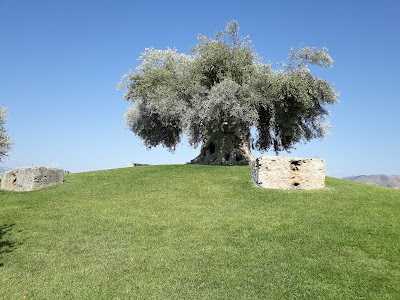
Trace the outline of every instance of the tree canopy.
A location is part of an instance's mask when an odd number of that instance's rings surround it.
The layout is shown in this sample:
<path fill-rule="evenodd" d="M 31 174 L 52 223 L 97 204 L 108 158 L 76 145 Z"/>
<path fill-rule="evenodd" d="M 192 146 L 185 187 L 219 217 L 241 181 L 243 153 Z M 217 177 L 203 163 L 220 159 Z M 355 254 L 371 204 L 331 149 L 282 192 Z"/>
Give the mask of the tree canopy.
<path fill-rule="evenodd" d="M 4 126 L 6 121 L 7 113 L 6 109 L 2 107 L 0 107 L 0 161 L 6 156 L 8 155 L 10 150 L 11 150 L 12 145 L 12 141 L 10 136 L 6 131 L 6 130 Z"/>
<path fill-rule="evenodd" d="M 260 151 L 289 151 L 297 143 L 325 137 L 329 128 L 329 123 L 325 121 L 325 116 L 330 114 L 326 106 L 337 102 L 337 94 L 330 83 L 311 74 L 309 66 L 331 67 L 333 62 L 326 48 L 303 47 L 291 50 L 288 60 L 280 69 L 274 69 L 270 63 L 265 63 L 256 52 L 248 36 L 243 37 L 239 33 L 239 26 L 237 20 L 227 23 L 225 30 L 216 33 L 214 39 L 200 35 L 198 39 L 199 43 L 191 49 L 191 55 L 180 53 L 175 49 L 159 50 L 148 47 L 138 59 L 142 62 L 134 71 L 124 75 L 119 87 L 126 90 L 124 98 L 134 104 L 125 115 L 128 127 L 143 140 L 144 144 L 150 148 L 161 144 L 172 151 L 181 140 L 183 134 L 188 135 L 190 145 L 194 147 L 202 145 L 201 155 L 192 162 L 216 164 L 247 164 L 251 158 L 250 146 Z M 256 135 L 250 136 L 250 128 L 255 128 Z"/>

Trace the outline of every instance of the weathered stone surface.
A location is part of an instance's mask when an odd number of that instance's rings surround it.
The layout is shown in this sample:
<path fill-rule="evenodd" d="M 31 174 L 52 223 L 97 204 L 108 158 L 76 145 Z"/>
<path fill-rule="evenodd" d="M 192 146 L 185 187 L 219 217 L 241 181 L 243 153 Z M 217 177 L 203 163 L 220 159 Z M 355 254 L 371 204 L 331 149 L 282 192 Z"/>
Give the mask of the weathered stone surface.
<path fill-rule="evenodd" d="M 41 167 L 28 167 L 26 168 L 18 168 L 10 170 L 4 173 L 3 177 L 1 181 L 1 189 L 15 191 L 30 191 L 55 184 L 62 183 L 64 179 L 64 171 L 61 169 Z"/>
<path fill-rule="evenodd" d="M 127 167 L 133 167 L 144 166 L 148 166 L 148 164 L 135 163 L 131 162 L 129 163 L 128 163 Z"/>
<path fill-rule="evenodd" d="M 258 186 L 265 188 L 278 189 L 297 190 L 320 189 L 325 187 L 325 162 L 323 159 L 313 158 L 296 158 L 273 156 L 263 156 L 254 160 L 252 164 L 252 171 L 251 180 Z"/>

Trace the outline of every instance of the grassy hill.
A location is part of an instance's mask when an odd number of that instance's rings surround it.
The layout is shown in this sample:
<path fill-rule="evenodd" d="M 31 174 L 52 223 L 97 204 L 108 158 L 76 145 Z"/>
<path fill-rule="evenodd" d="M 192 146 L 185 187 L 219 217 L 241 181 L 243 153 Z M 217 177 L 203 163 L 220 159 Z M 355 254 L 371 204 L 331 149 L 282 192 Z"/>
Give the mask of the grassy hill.
<path fill-rule="evenodd" d="M 256 188 L 250 183 L 250 167 L 219 167 L 188 165 L 154 166 L 110 170 L 67 175 L 66 183 L 32 192 L 22 193 L 0 191 L 0 299 L 400 299 L 400 190 L 371 186 L 327 177 L 327 188 L 319 191 L 279 191 Z"/>

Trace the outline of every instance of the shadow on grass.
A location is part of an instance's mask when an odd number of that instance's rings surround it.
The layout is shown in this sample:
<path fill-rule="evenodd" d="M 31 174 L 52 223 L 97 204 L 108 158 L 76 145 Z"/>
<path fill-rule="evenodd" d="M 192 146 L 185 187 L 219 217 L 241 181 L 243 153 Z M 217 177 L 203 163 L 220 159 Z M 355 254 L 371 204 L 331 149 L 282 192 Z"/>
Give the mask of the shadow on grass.
<path fill-rule="evenodd" d="M 13 242 L 6 239 L 5 240 L 5 235 L 12 230 L 15 225 L 16 224 L 2 224 L 4 225 L 0 225 L 0 268 L 3 267 L 3 263 L 1 260 L 2 256 L 5 254 L 12 252 L 16 247 L 16 243 Z"/>

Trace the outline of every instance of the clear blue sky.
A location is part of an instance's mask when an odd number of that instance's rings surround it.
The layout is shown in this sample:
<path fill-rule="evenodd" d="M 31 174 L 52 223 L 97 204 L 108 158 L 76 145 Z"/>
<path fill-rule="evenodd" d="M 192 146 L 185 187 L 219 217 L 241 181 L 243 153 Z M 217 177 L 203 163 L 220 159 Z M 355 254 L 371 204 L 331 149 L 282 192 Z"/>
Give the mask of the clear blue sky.
<path fill-rule="evenodd" d="M 125 127 L 123 116 L 130 104 L 123 99 L 123 93 L 115 91 L 121 75 L 138 66 L 137 58 L 146 46 L 163 49 L 176 47 L 180 52 L 189 53 L 189 48 L 197 43 L 197 34 L 212 36 L 215 30 L 221 30 L 229 20 L 238 19 L 243 35 L 250 35 L 257 52 L 267 61 L 276 62 L 284 60 L 292 47 L 305 45 L 329 48 L 335 63 L 333 68 L 317 72 L 321 77 L 335 84 L 341 103 L 331 107 L 332 134 L 325 140 L 301 145 L 290 154 L 283 155 L 325 158 L 327 165 L 327 175 L 337 177 L 364 174 L 400 174 L 400 135 L 399 131 L 400 107 L 400 62 L 398 54 L 400 50 L 400 1 L 393 0 L 359 1 L 294 1 L 231 0 L 173 1 L 71 0 L 67 1 L 49 0 L 0 0 L 0 105 L 8 108 L 9 116 L 6 126 L 15 142 L 12 154 L 0 167 L 37 166 L 56 166 L 73 172 L 122 167 L 129 162 L 156 164 L 185 163 L 198 154 L 199 149 L 190 149 L 184 141 L 173 155 L 160 147 L 148 151 L 137 137 Z"/>

